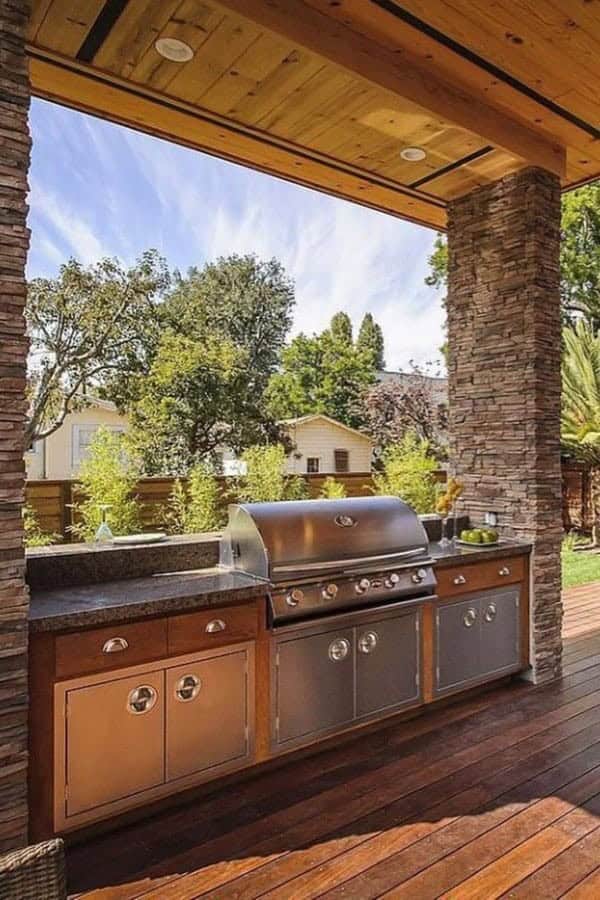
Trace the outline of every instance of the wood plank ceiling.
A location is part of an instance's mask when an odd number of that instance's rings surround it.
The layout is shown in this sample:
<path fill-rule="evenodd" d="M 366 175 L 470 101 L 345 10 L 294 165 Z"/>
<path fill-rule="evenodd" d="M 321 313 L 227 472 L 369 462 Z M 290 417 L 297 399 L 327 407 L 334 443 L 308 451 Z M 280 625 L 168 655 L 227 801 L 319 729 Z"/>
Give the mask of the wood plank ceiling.
<path fill-rule="evenodd" d="M 33 91 L 42 96 L 423 224 L 444 228 L 447 201 L 528 164 L 542 165 L 560 174 L 565 188 L 600 176 L 600 0 L 444 0 L 192 0 L 34 0 L 28 40 Z M 159 37 L 175 37 L 191 46 L 194 58 L 183 64 L 162 59 L 154 44 Z M 427 151 L 424 160 L 408 163 L 399 153 L 409 146 Z"/>

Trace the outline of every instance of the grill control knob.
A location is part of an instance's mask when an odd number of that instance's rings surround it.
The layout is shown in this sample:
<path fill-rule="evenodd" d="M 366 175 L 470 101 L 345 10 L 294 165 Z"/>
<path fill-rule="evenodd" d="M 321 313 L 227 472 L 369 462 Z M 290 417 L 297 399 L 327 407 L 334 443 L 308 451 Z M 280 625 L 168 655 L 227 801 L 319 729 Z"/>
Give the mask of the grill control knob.
<path fill-rule="evenodd" d="M 391 573 L 385 580 L 385 585 L 388 589 L 392 589 L 400 582 L 400 577 L 398 573 Z"/>
<path fill-rule="evenodd" d="M 371 581 L 367 578 L 361 578 L 357 583 L 355 587 L 356 592 L 360 594 L 367 592 L 371 586 Z"/>
<path fill-rule="evenodd" d="M 412 582 L 416 584 L 420 584 L 427 576 L 427 570 L 421 568 L 416 571 L 411 577 Z"/>
<path fill-rule="evenodd" d="M 304 599 L 304 595 L 302 590 L 298 589 L 293 589 L 287 594 L 286 599 L 286 604 L 291 607 L 296 607 Z"/>
<path fill-rule="evenodd" d="M 335 599 L 338 593 L 338 586 L 334 583 L 330 583 L 323 588 L 322 593 L 323 598 L 327 600 L 330 599 Z"/>

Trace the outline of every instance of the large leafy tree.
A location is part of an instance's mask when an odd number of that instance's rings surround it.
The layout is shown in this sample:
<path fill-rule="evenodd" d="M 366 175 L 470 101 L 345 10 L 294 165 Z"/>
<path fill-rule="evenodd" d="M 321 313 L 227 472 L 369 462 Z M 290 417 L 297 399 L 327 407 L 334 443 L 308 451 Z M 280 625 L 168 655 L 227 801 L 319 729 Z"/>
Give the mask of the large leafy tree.
<path fill-rule="evenodd" d="M 597 329 L 600 327 L 600 182 L 582 187 L 564 195 L 562 203 L 562 235 L 560 259 L 561 269 L 561 294 L 565 316 L 570 319 L 582 316 Z"/>
<path fill-rule="evenodd" d="M 162 335 L 144 369 L 122 379 L 112 393 L 129 412 L 133 420 L 136 444 L 149 472 L 162 471 L 181 474 L 225 445 L 239 451 L 250 445 L 280 439 L 279 427 L 265 405 L 265 390 L 275 368 L 290 324 L 294 297 L 293 286 L 276 259 L 264 262 L 253 256 L 233 256 L 206 265 L 202 270 L 191 268 L 186 276 L 175 275 L 173 289 L 165 301 L 162 311 Z"/>
<path fill-rule="evenodd" d="M 384 344 L 383 332 L 380 325 L 375 321 L 372 314 L 368 311 L 363 318 L 360 327 L 357 339 L 357 347 L 360 349 L 370 350 L 373 354 L 375 367 L 380 371 L 385 369 Z"/>
<path fill-rule="evenodd" d="M 593 533 L 594 543 L 598 544 L 598 528 L 600 520 L 600 337 L 585 321 L 579 320 L 574 328 L 564 328 L 563 333 L 564 347 L 562 365 L 561 440 L 564 452 L 576 459 L 589 465 L 591 469 L 591 483 L 595 525 Z"/>
<path fill-rule="evenodd" d="M 373 350 L 361 348 L 347 339 L 346 331 L 338 328 L 339 319 L 334 319 L 335 327 L 311 336 L 299 334 L 283 352 L 280 370 L 271 377 L 267 392 L 268 406 L 275 418 L 282 419 L 313 413 L 324 413 L 352 427 L 359 427 L 363 424 L 364 416 L 360 399 L 368 387 L 375 382 L 376 373 Z"/>
<path fill-rule="evenodd" d="M 125 268 L 116 260 L 106 259 L 86 268 L 73 258 L 62 266 L 56 279 L 36 278 L 29 282 L 26 313 L 31 344 L 29 383 L 29 413 L 26 429 L 27 445 L 56 431 L 70 411 L 86 403 L 86 388 L 97 388 L 108 378 L 119 372 L 140 366 L 159 331 L 158 321 L 161 300 L 169 281 L 165 261 L 154 251 L 147 251 L 131 268 Z"/>

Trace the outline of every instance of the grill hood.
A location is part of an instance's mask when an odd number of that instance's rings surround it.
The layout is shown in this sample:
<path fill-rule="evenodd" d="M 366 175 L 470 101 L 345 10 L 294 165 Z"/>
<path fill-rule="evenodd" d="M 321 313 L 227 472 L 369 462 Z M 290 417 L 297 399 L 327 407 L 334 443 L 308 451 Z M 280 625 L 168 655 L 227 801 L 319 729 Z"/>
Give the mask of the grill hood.
<path fill-rule="evenodd" d="M 353 498 L 334 500 L 285 501 L 270 503 L 238 504 L 229 506 L 229 521 L 221 542 L 220 555 L 221 564 L 268 580 L 275 583 L 301 577 L 307 577 L 333 569 L 351 571 L 377 566 L 397 565 L 426 555 L 428 539 L 424 528 L 413 509 L 397 497 Z"/>

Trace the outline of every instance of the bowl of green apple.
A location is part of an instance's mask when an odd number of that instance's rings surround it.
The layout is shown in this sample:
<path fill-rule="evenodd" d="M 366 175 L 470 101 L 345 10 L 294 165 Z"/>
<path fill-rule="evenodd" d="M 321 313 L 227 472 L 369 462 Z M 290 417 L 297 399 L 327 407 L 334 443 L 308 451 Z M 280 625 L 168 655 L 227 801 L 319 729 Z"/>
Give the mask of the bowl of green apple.
<path fill-rule="evenodd" d="M 465 545 L 486 546 L 494 545 L 499 543 L 498 532 L 491 528 L 474 528 L 461 531 L 458 543 Z"/>

